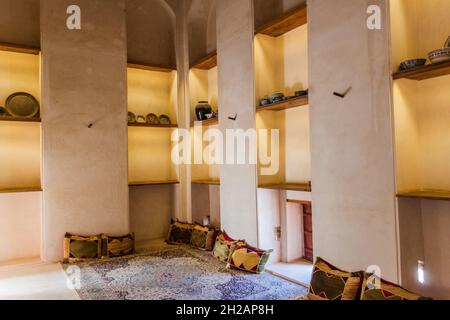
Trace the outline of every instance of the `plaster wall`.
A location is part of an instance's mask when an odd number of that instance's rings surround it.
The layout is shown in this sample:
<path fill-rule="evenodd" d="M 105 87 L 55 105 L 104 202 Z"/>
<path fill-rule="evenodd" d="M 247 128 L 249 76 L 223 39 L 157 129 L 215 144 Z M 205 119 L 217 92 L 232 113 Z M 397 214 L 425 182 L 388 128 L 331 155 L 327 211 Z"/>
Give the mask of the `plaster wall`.
<path fill-rule="evenodd" d="M 82 30 L 69 31 L 65 26 L 66 15 L 62 14 L 71 3 L 67 0 L 47 0 L 41 2 L 42 58 L 42 93 L 43 101 L 42 124 L 43 146 L 43 247 L 42 258 L 46 261 L 57 261 L 62 259 L 64 233 L 91 234 L 105 233 L 113 235 L 120 235 L 129 232 L 129 220 L 127 168 L 127 75 L 125 3 L 121 0 L 102 1 L 98 0 L 80 0 L 78 4 L 83 8 Z M 90 122 L 94 127 L 88 129 Z"/>
<path fill-rule="evenodd" d="M 175 195 L 174 186 L 167 185 L 161 186 L 148 186 L 130 187 L 130 225 L 131 231 L 135 233 L 136 242 L 166 238 L 169 230 L 169 226 L 174 213 L 174 197 Z"/>
<path fill-rule="evenodd" d="M 41 242 L 41 218 L 42 192 L 32 192 L 28 193 L 6 193 L 0 194 L 0 262 L 14 260 L 25 258 L 32 258 L 40 256 Z"/>
<path fill-rule="evenodd" d="M 217 4 L 218 56 L 218 86 L 220 94 L 219 99 L 219 123 L 220 129 L 224 134 L 227 129 L 241 129 L 246 130 L 255 128 L 255 112 L 254 63 L 253 40 L 254 36 L 253 7 L 253 0 L 220 0 Z M 256 165 L 250 164 L 242 165 L 221 165 L 221 225 L 234 238 L 245 238 L 251 245 L 258 245 L 257 201 L 256 197 L 257 183 L 257 170 Z M 227 117 L 237 115 L 236 121 L 229 120 Z M 251 144 L 257 141 L 250 141 Z"/>
<path fill-rule="evenodd" d="M 395 203 L 394 158 L 391 118 L 390 84 L 389 33 L 386 29 L 371 31 L 366 27 L 367 3 L 359 0 L 337 1 L 315 0 L 308 3 L 310 105 L 315 106 L 310 110 L 311 124 L 311 152 L 312 156 L 314 253 L 347 270 L 363 270 L 372 265 L 378 265 L 385 279 L 395 282 L 399 280 L 397 220 Z M 344 91 L 351 85 L 353 90 L 343 99 L 334 96 L 333 91 Z M 382 12 L 387 13 L 387 1 L 371 1 L 380 7 Z M 387 24 L 386 14 L 382 14 L 382 26 Z M 333 51 L 327 44 L 333 43 Z"/>
<path fill-rule="evenodd" d="M 0 3 L 0 12 L 2 12 L 0 19 L 0 42 L 4 42 L 35 47 L 40 47 L 40 0 L 2 0 Z"/>
<path fill-rule="evenodd" d="M 276 228 L 281 226 L 280 196 L 280 191 L 276 190 L 262 189 L 257 189 L 258 201 L 258 218 L 259 224 L 258 228 L 259 244 L 259 248 L 266 250 L 273 250 L 268 263 L 270 264 L 279 262 L 281 259 L 281 239 L 277 239 L 276 234 Z"/>

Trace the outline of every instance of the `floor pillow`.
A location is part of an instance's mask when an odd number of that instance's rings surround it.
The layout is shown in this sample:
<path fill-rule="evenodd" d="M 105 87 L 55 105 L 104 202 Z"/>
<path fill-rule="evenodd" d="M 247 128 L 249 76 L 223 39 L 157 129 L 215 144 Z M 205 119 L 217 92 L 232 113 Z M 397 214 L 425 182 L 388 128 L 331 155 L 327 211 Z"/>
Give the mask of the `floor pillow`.
<path fill-rule="evenodd" d="M 95 260 L 104 258 L 103 245 L 103 241 L 107 238 L 103 235 L 92 236 L 90 237 L 73 235 L 67 232 L 64 239 L 64 263 L 73 263 L 90 260 Z"/>
<path fill-rule="evenodd" d="M 207 251 L 212 251 L 214 246 L 217 233 L 216 229 L 211 227 L 205 226 L 199 224 L 195 224 L 192 230 L 191 239 L 191 245 L 196 248 Z"/>
<path fill-rule="evenodd" d="M 430 300 L 430 298 L 423 297 L 419 295 L 412 293 L 405 289 L 397 285 L 384 280 L 379 278 L 372 274 L 366 273 L 364 279 L 361 295 L 361 300 Z M 372 279 L 380 285 L 377 287 L 373 285 L 371 279 Z"/>
<path fill-rule="evenodd" d="M 111 258 L 124 256 L 131 255 L 135 253 L 135 237 L 133 233 L 120 237 L 109 236 L 105 239 L 106 247 L 106 253 L 107 257 Z"/>
<path fill-rule="evenodd" d="M 220 261 L 224 262 L 228 262 L 231 252 L 234 248 L 235 246 L 240 245 L 246 245 L 245 241 L 239 240 L 235 240 L 230 237 L 225 233 L 227 232 L 223 232 L 217 236 L 214 247 L 213 252 L 213 256 L 219 260 Z"/>
<path fill-rule="evenodd" d="M 273 250 L 267 251 L 252 247 L 248 245 L 237 245 L 233 250 L 230 256 L 228 261 L 227 268 L 231 269 L 235 269 L 248 272 L 255 273 L 260 273 L 264 272 L 266 263 L 268 262 L 270 255 Z"/>
<path fill-rule="evenodd" d="M 169 232 L 168 238 L 166 242 L 170 244 L 190 244 L 191 242 L 191 237 L 192 233 L 193 225 L 186 223 L 179 222 L 177 221 L 178 222 L 173 222 L 170 227 Z"/>
<path fill-rule="evenodd" d="M 363 272 L 349 272 L 338 269 L 321 258 L 317 258 L 313 269 L 311 282 L 309 290 L 308 297 L 311 300 L 359 300 L 359 295 L 363 280 Z"/>

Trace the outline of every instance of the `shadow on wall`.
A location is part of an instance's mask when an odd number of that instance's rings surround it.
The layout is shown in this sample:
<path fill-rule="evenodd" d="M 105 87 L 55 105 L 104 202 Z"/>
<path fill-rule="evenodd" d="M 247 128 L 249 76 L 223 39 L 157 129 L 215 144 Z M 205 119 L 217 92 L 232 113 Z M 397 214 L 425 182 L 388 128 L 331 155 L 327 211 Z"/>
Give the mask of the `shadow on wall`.
<path fill-rule="evenodd" d="M 127 24 L 128 60 L 134 62 L 151 64 L 172 67 L 176 67 L 175 42 L 175 14 L 167 2 L 163 0 L 155 0 L 151 1 L 145 0 L 126 0 Z"/>

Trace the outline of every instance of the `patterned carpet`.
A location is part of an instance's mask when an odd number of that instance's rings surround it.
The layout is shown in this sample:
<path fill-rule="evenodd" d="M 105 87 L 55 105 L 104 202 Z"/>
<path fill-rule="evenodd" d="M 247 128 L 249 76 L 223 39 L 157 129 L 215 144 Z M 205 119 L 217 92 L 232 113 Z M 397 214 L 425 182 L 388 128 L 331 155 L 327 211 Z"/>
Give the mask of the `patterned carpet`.
<path fill-rule="evenodd" d="M 81 270 L 81 289 L 77 291 L 82 300 L 88 300 L 289 300 L 307 293 L 305 288 L 274 276 L 268 273 L 257 275 L 227 270 L 224 264 L 214 259 L 209 252 L 204 252 L 182 246 L 172 246 L 164 245 L 133 256 L 101 262 L 77 264 Z"/>

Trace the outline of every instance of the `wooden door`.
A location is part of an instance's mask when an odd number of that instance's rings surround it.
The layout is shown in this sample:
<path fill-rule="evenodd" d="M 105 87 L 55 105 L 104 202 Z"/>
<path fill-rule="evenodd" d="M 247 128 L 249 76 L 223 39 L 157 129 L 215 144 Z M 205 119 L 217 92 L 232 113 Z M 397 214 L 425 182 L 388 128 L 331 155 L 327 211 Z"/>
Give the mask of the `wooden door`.
<path fill-rule="evenodd" d="M 311 203 L 307 204 L 306 203 L 302 205 L 303 209 L 303 223 L 304 245 L 304 259 L 313 262 L 314 257 L 313 250 L 313 240 L 312 217 L 312 207 Z"/>

